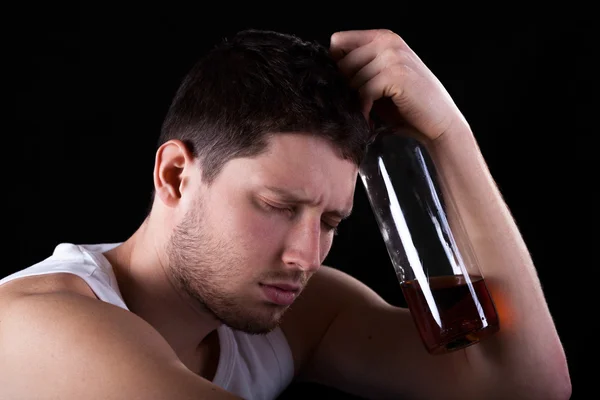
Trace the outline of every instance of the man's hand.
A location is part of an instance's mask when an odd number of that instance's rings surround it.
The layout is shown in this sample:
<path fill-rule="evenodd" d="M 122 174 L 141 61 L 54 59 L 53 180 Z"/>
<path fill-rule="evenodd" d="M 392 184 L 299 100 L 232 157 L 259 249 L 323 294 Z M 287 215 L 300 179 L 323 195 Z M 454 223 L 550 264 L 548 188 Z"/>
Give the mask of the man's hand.
<path fill-rule="evenodd" d="M 398 35 L 388 30 L 354 30 L 334 33 L 331 38 L 330 51 L 342 72 L 350 79 L 351 85 L 359 90 L 363 101 L 363 111 L 368 120 L 372 111 L 388 124 L 398 128 L 412 128 L 417 131 L 418 138 L 433 141 L 449 130 L 455 124 L 467 125 L 462 115 L 448 93 L 439 81 L 420 59 Z"/>

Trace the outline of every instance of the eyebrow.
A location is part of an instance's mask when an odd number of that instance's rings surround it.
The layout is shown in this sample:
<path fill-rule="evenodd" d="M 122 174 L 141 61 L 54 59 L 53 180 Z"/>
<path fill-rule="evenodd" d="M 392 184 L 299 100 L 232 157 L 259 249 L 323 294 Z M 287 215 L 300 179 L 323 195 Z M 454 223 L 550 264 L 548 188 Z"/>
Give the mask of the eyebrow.
<path fill-rule="evenodd" d="M 301 204 L 309 204 L 314 203 L 309 199 L 292 191 L 278 187 L 270 186 L 266 186 L 266 189 L 274 193 L 280 197 L 284 201 Z M 352 207 L 348 210 L 335 210 L 327 211 L 326 214 L 330 214 L 335 216 L 343 220 L 347 219 L 352 213 Z"/>

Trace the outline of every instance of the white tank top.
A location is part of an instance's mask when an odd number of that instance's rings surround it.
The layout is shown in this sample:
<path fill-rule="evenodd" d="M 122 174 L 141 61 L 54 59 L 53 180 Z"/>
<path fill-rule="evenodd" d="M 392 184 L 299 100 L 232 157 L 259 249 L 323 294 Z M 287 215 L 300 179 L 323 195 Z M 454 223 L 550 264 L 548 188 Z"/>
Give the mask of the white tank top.
<path fill-rule="evenodd" d="M 250 335 L 222 325 L 217 329 L 220 343 L 220 355 L 217 369 L 213 383 L 245 399 L 276 399 L 292 381 L 294 370 L 292 354 L 283 332 L 278 328 L 266 335 Z M 99 299 L 128 310 L 117 285 L 117 281 L 111 266 L 102 253 L 118 245 L 120 243 L 85 245 L 77 245 L 63 242 L 57 246 L 51 256 L 36 264 L 7 276 L 0 280 L 0 285 L 17 278 L 54 273 L 72 273 L 84 279 Z"/>

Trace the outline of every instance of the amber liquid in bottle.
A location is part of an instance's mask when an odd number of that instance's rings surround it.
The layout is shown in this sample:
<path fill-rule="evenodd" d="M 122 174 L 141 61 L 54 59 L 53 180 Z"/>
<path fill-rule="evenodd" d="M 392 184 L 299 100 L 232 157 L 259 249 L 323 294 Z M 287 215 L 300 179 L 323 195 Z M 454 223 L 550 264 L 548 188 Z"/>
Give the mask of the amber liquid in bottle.
<path fill-rule="evenodd" d="M 418 280 L 405 281 L 401 285 L 402 291 L 427 351 L 433 354 L 441 354 L 466 347 L 476 343 L 499 330 L 499 322 L 495 307 L 487 288 L 484 279 L 480 276 L 471 276 L 467 279 L 464 275 L 430 277 L 428 285 L 432 296 L 426 296 Z"/>

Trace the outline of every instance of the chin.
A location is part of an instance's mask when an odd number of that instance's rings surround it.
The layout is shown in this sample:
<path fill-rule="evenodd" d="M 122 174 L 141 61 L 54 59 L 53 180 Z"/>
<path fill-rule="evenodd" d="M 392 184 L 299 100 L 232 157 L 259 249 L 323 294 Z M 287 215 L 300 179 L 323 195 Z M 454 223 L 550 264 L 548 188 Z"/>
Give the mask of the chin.
<path fill-rule="evenodd" d="M 266 334 L 277 328 L 280 324 L 283 315 L 285 311 L 278 307 L 274 311 L 272 306 L 270 310 L 266 311 L 262 310 L 258 312 L 254 310 L 243 317 L 238 316 L 229 316 L 229 318 L 220 318 L 222 323 L 233 329 L 241 331 L 250 334 Z"/>
<path fill-rule="evenodd" d="M 279 322 L 269 324 L 261 323 L 254 321 L 242 323 L 228 323 L 225 321 L 223 321 L 224 324 L 233 329 L 254 335 L 260 335 L 267 334 L 271 332 L 279 326 Z"/>

